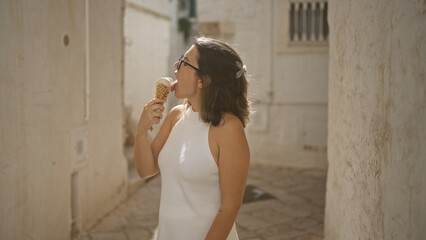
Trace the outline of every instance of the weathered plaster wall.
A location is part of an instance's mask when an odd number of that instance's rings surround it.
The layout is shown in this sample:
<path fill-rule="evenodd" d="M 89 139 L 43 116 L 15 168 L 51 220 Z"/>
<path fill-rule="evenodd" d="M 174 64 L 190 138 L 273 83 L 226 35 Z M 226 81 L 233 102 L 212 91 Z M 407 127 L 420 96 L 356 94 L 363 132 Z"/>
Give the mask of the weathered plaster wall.
<path fill-rule="evenodd" d="M 122 1 L 111 1 L 107 4 L 98 0 L 82 1 L 65 1 L 41 0 L 39 1 L 0 1 L 0 169 L 0 239 L 70 239 L 72 212 L 78 214 L 81 228 L 87 228 L 110 210 L 126 197 L 127 166 L 123 156 L 123 128 L 122 43 Z M 74 142 L 77 129 L 85 129 L 86 134 L 80 134 L 81 140 L 88 143 L 79 145 Z M 76 162 L 75 153 L 81 151 L 83 157 L 80 162 Z M 72 182 L 73 173 L 77 176 Z"/>
<path fill-rule="evenodd" d="M 88 123 L 88 140 L 89 148 L 87 182 L 82 182 L 81 188 L 85 189 L 84 193 L 87 197 L 82 204 L 82 225 L 83 229 L 90 227 L 101 217 L 110 211 L 127 197 L 128 171 L 128 166 L 123 154 L 123 133 L 124 129 L 123 116 L 124 106 L 123 87 L 123 6 L 123 1 L 111 1 L 107 4 L 102 0 L 89 0 L 89 22 L 90 36 L 89 40 L 90 96 L 90 113 Z"/>
<path fill-rule="evenodd" d="M 426 6 L 424 1 L 418 0 L 401 1 L 397 0 L 361 1 L 330 1 L 329 13 L 330 32 L 329 129 L 328 144 L 329 148 L 328 157 L 329 164 L 327 184 L 325 225 L 325 239 L 423 239 L 426 234 L 426 156 L 426 83 L 425 79 L 426 53 Z"/>
<path fill-rule="evenodd" d="M 251 124 L 247 128 L 247 135 L 251 150 L 252 162 L 257 162 L 282 166 L 326 168 L 327 130 L 327 106 L 328 56 L 327 47 L 321 51 L 312 51 L 308 48 L 297 51 L 280 52 L 276 47 L 276 36 L 285 32 L 286 27 L 279 16 L 284 15 L 284 19 L 288 18 L 288 12 L 282 8 L 284 0 L 239 0 L 231 1 L 221 0 L 215 1 L 197 0 L 199 28 L 200 33 L 227 41 L 240 53 L 250 75 L 249 96 L 256 111 L 251 116 Z"/>
<path fill-rule="evenodd" d="M 124 31 L 126 41 L 125 50 L 125 105 L 130 111 L 130 116 L 128 130 L 131 134 L 130 138 L 134 138 L 136 127 L 144 106 L 148 101 L 154 97 L 155 89 L 155 82 L 159 77 L 168 75 L 170 46 L 171 2 L 167 0 L 155 1 L 149 1 L 133 0 L 127 2 L 126 7 Z M 158 131 L 159 125 L 155 125 L 155 129 L 154 133 Z"/>

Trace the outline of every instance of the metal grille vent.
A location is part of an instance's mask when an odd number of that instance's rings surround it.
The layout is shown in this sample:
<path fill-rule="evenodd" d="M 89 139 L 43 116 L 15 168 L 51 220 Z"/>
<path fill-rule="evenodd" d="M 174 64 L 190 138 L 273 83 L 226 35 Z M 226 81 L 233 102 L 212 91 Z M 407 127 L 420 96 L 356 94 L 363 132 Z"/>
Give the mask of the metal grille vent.
<path fill-rule="evenodd" d="M 304 43 L 317 43 L 324 42 L 328 41 L 328 35 L 329 31 L 327 19 L 328 5 L 327 1 L 313 1 L 295 0 L 291 0 L 290 3 L 289 24 L 290 22 L 290 42 L 297 43 L 299 42 Z"/>

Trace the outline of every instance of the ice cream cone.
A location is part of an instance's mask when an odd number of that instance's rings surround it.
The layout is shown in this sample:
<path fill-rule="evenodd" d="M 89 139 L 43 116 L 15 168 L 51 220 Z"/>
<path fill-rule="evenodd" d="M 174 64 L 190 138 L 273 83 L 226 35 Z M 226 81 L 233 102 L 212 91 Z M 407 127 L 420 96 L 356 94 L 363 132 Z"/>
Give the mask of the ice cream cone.
<path fill-rule="evenodd" d="M 169 77 L 161 77 L 157 80 L 156 84 L 155 97 L 156 99 L 167 100 L 168 94 L 170 93 L 172 84 L 173 84 L 173 80 Z M 149 129 L 152 131 L 153 130 L 153 126 Z"/>
<path fill-rule="evenodd" d="M 166 100 L 171 90 L 171 87 L 173 83 L 173 81 L 171 78 L 167 77 L 162 77 L 157 80 L 156 85 L 155 98 L 158 99 Z"/>

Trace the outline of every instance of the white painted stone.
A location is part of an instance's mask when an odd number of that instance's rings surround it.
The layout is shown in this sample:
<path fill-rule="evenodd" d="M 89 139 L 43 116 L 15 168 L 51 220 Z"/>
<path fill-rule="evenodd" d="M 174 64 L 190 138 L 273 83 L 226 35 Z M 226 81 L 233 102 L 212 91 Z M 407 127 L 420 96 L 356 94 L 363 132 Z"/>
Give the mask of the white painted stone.
<path fill-rule="evenodd" d="M 0 157 L 0 239 L 69 239 L 71 231 L 71 175 L 74 170 L 79 174 L 76 188 L 79 192 L 79 210 L 83 229 L 89 227 L 127 196 L 127 166 L 123 156 L 122 117 L 123 106 L 122 83 L 122 1 L 115 1 L 105 4 L 101 1 L 93 0 L 88 2 L 89 12 L 87 22 L 85 15 L 85 1 L 67 1 L 41 0 L 39 1 L 0 1 L 0 49 L 0 71 L 2 75 L 0 82 Z M 87 128 L 87 165 L 79 169 L 72 169 L 72 132 L 79 127 Z M 86 37 L 86 25 L 90 36 Z M 63 41 L 68 38 L 67 44 Z"/>
<path fill-rule="evenodd" d="M 370 1 L 366 0 L 354 1 L 331 1 L 329 14 L 330 30 L 329 132 L 328 142 L 329 148 L 328 156 L 329 164 L 326 200 L 325 239 L 423 239 L 426 234 L 426 160 L 426 95 L 425 67 L 426 63 L 426 20 L 424 12 L 424 1 L 419 0 L 401 1 L 394 0 Z"/>
<path fill-rule="evenodd" d="M 144 7 L 148 7 L 153 12 L 148 12 L 141 10 L 133 5 L 127 5 L 124 23 L 124 33 L 126 41 L 125 50 L 125 94 L 124 92 L 125 105 L 131 109 L 129 130 L 130 128 L 134 137 L 135 135 L 137 124 L 145 104 L 154 97 L 155 91 L 155 82 L 160 77 L 168 75 L 169 65 L 170 39 L 170 27 L 171 23 L 170 16 L 170 2 L 166 1 L 158 1 L 156 5 L 153 1 L 131 1 L 135 4 L 148 4 L 148 6 L 142 5 Z M 168 9 L 168 12 L 156 11 L 165 7 Z M 160 125 L 155 125 L 154 135 L 158 130 Z M 155 14 L 161 14 L 170 18 L 159 17 Z"/>
<path fill-rule="evenodd" d="M 162 16 L 166 16 L 170 17 L 171 5 L 170 1 L 171 2 L 173 0 L 154 0 L 156 1 L 148 0 L 126 0 L 127 6 L 132 5 L 138 6 L 152 12 L 152 13 L 157 14 Z"/>
<path fill-rule="evenodd" d="M 288 17 L 287 12 L 276 9 L 277 5 L 276 1 L 259 0 L 240 0 L 232 1 L 220 0 L 214 1 L 198 0 L 198 20 L 200 24 L 207 22 L 219 22 L 221 34 L 214 36 L 229 42 L 240 54 L 247 67 L 250 81 L 249 90 L 249 99 L 254 102 L 253 106 L 257 113 L 252 114 L 253 123 L 246 128 L 252 156 L 252 161 L 286 166 L 326 168 L 327 108 L 328 55 L 327 51 L 317 52 L 309 49 L 298 52 L 284 53 L 277 50 L 275 45 L 275 37 L 279 28 L 285 28 L 275 15 L 280 14 Z M 311 144 L 318 144 L 318 146 L 304 147 L 303 142 Z M 233 24 L 234 34 L 229 33 L 232 29 Z M 263 113 L 267 116 L 258 116 Z"/>

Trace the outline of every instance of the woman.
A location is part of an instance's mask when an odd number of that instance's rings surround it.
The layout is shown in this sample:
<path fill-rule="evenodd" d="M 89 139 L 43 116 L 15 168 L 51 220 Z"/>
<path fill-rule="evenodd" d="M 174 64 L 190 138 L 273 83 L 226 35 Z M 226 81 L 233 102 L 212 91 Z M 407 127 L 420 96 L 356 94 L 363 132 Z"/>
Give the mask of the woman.
<path fill-rule="evenodd" d="M 228 45 L 221 41 L 202 37 L 194 40 L 194 44 L 174 65 L 176 69 L 174 73 L 177 79 L 172 87 L 176 97 L 186 99 L 186 103 L 175 107 L 168 114 L 154 140 L 150 144 L 147 132 L 153 124 L 159 123 L 164 109 L 162 100 L 154 99 L 146 104 L 138 123 L 134 154 L 136 168 L 141 178 L 147 178 L 161 172 L 161 194 L 157 240 L 198 240 L 202 239 L 215 240 L 225 239 L 230 240 L 238 239 L 235 224 L 236 216 L 241 205 L 248 173 L 250 154 L 244 130 L 248 120 L 249 108 L 247 97 L 247 82 L 243 65 L 239 55 Z"/>

